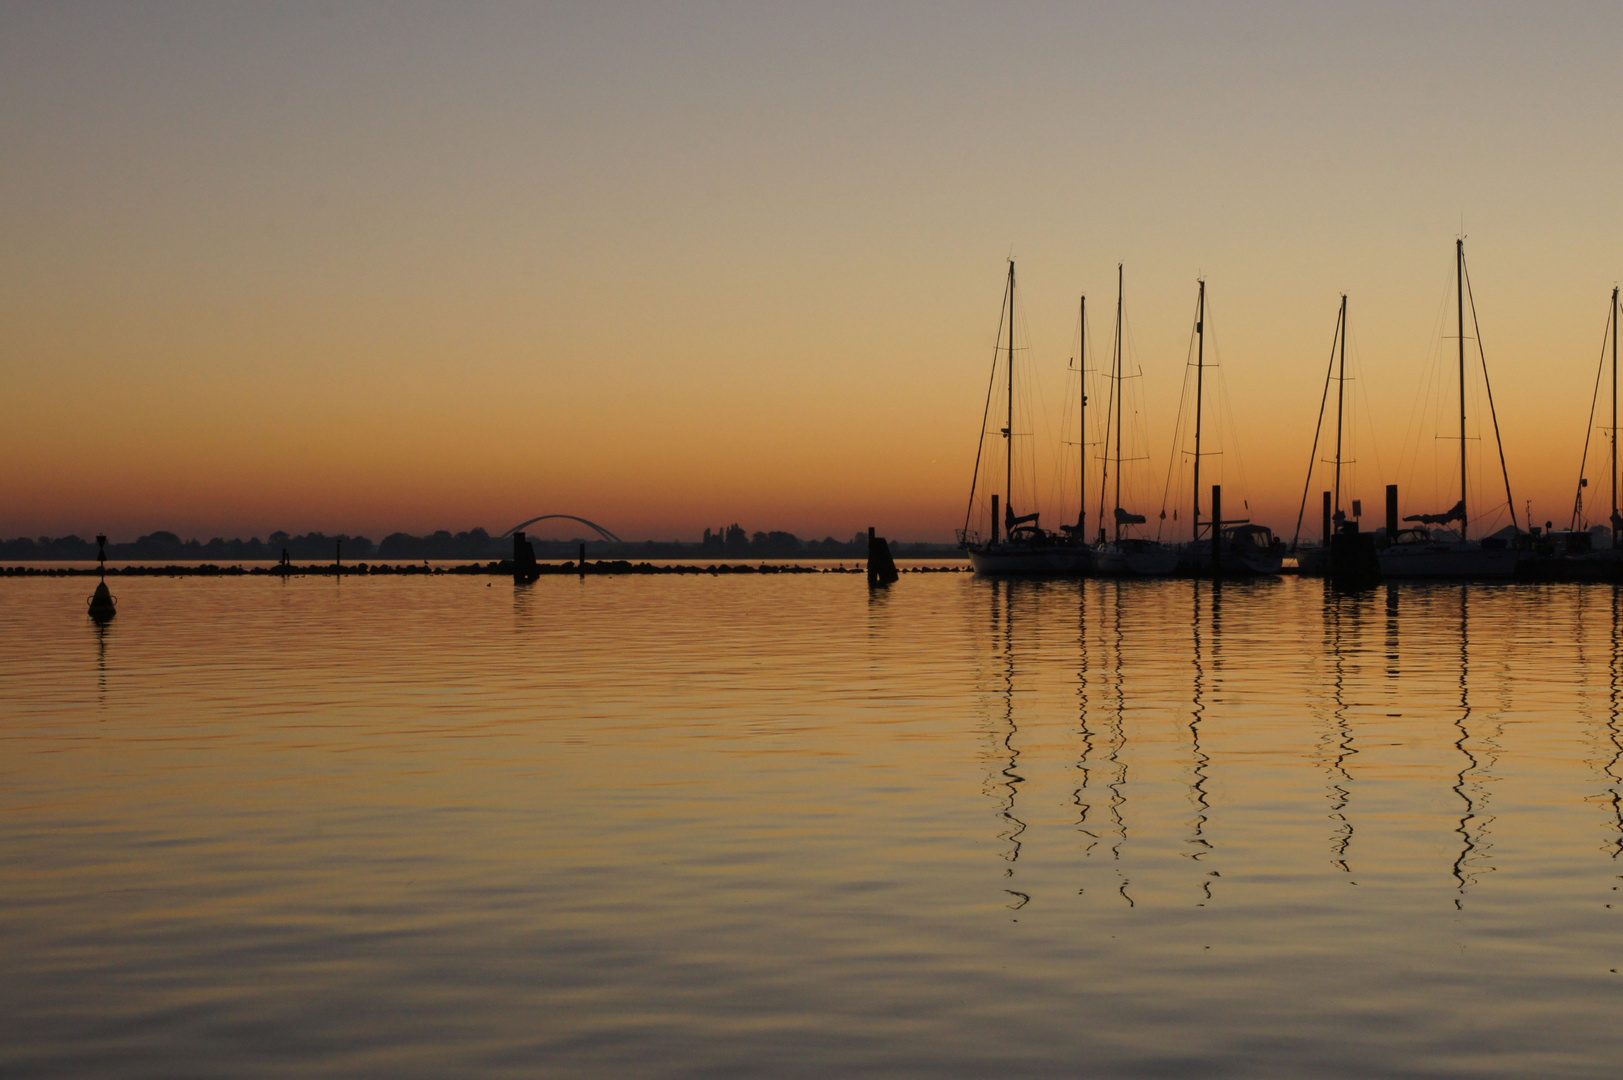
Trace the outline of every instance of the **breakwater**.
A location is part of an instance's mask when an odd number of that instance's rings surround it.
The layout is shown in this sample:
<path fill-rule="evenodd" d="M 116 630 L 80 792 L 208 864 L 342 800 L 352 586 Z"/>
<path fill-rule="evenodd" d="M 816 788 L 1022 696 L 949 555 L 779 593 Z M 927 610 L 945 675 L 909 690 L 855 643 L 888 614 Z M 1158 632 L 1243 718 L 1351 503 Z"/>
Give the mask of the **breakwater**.
<path fill-rule="evenodd" d="M 511 560 L 441 566 L 377 563 L 290 565 L 271 564 L 260 566 L 201 564 L 107 567 L 105 573 L 107 577 L 332 576 L 408 576 L 457 575 L 511 576 L 514 570 Z M 687 575 L 866 574 L 866 567 L 860 564 L 827 567 L 786 564 L 660 564 L 619 560 L 537 564 L 534 571 L 539 575 Z M 96 568 L 76 567 L 0 566 L 0 577 L 55 577 L 96 576 L 99 572 Z M 900 573 L 969 573 L 971 568 L 965 566 L 926 566 L 899 568 Z"/>

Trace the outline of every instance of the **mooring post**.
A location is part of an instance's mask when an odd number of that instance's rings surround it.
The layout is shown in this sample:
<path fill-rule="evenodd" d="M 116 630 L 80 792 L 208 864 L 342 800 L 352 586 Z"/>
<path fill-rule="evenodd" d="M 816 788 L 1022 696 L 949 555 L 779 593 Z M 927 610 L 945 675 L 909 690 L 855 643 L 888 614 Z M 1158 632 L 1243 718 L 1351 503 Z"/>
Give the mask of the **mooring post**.
<path fill-rule="evenodd" d="M 991 496 L 991 528 L 990 539 L 992 544 L 996 544 L 998 540 L 999 530 L 999 497 L 996 493 Z"/>
<path fill-rule="evenodd" d="M 1322 510 L 1323 515 L 1322 520 L 1322 542 L 1325 547 L 1330 546 L 1332 533 L 1332 495 L 1331 491 L 1325 491 L 1323 495 Z"/>
<path fill-rule="evenodd" d="M 1399 528 L 1398 507 L 1398 485 L 1389 483 L 1386 487 L 1386 526 L 1387 532 L 1386 541 L 1388 545 L 1394 543 Z"/>
<path fill-rule="evenodd" d="M 341 573 L 341 540 L 335 540 L 335 574 Z"/>
<path fill-rule="evenodd" d="M 1214 580 L 1221 575 L 1222 565 L 1222 524 L 1221 485 L 1213 485 L 1211 496 L 1211 516 L 1210 523 L 1212 542 L 1212 573 Z"/>
<path fill-rule="evenodd" d="M 533 546 L 526 538 L 524 531 L 514 531 L 513 536 L 513 546 L 512 565 L 515 584 L 523 584 L 533 582 L 539 575 Z"/>
<path fill-rule="evenodd" d="M 885 538 L 877 537 L 875 528 L 871 526 L 868 529 L 868 544 L 867 577 L 869 586 L 887 585 L 897 581 L 899 576 Z"/>
<path fill-rule="evenodd" d="M 586 562 L 585 543 L 580 543 L 578 551 L 578 574 L 583 577 L 586 572 Z"/>

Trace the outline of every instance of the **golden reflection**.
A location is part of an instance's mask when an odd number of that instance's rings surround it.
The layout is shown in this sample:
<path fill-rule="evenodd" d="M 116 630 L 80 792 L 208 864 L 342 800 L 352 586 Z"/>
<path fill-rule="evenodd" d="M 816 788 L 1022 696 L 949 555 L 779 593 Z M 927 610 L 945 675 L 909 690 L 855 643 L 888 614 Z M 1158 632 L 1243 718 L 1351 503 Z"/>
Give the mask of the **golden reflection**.
<path fill-rule="evenodd" d="M 1088 640 L 1089 626 L 1088 602 L 1089 594 L 1088 582 L 1082 582 L 1078 590 L 1077 676 L 1076 690 L 1078 717 L 1078 730 L 1082 744 L 1076 767 L 1080 774 L 1080 785 L 1072 791 L 1072 800 L 1079 813 L 1075 823 L 1077 830 L 1090 838 L 1083 850 L 1083 856 L 1089 856 L 1100 840 L 1089 825 L 1088 817 L 1092 807 L 1088 790 L 1092 769 L 1090 762 L 1094 747 L 1094 735 L 1089 725 L 1088 712 L 1089 701 L 1088 692 L 1090 673 Z"/>
<path fill-rule="evenodd" d="M 1191 827 L 1193 833 L 1186 843 L 1197 849 L 1184 854 L 1197 861 L 1212 851 L 1212 845 L 1205 838 L 1204 832 L 1210 807 L 1206 789 L 1209 756 L 1204 753 L 1201 743 L 1201 724 L 1206 708 L 1204 698 L 1206 672 L 1202 626 L 1203 619 L 1202 606 L 1203 593 L 1209 583 L 1197 580 L 1193 584 L 1193 620 L 1192 661 L 1194 672 L 1191 716 L 1187 726 L 1190 733 L 1192 772 L 1190 795 L 1196 811 Z M 1211 592 L 1210 603 L 1211 631 L 1214 653 L 1221 626 L 1221 584 L 1214 582 L 1209 585 Z M 1207 900 L 1211 899 L 1209 878 L 1201 884 Z"/>
<path fill-rule="evenodd" d="M 1117 835 L 1111 850 L 1113 860 L 1120 863 L 1122 850 L 1128 835 L 1123 809 L 1127 801 L 1126 793 L 1128 766 L 1121 753 L 1126 744 L 1125 715 L 1126 710 L 1124 645 L 1125 637 L 1122 604 L 1124 592 L 1132 583 L 1120 578 L 1112 578 L 1109 583 L 1112 608 L 1111 621 L 1113 647 L 1110 657 L 1110 683 L 1114 690 L 1115 701 L 1110 720 L 1110 746 L 1108 758 L 1111 768 L 1111 776 L 1107 784 L 1111 793 L 1110 804 L 1112 821 Z M 1117 870 L 1121 879 L 1118 891 L 1131 907 L 1137 905 L 1127 890 L 1130 881 Z"/>
<path fill-rule="evenodd" d="M 1494 818 L 1481 812 L 1486 808 L 1488 791 L 1486 786 L 1496 747 L 1492 740 L 1473 735 L 1471 728 L 1473 716 L 1469 688 L 1470 662 L 1469 617 L 1469 587 L 1455 587 L 1459 602 L 1459 703 L 1455 726 L 1459 736 L 1453 744 L 1463 760 L 1452 789 L 1462 802 L 1462 811 L 1455 833 L 1460 837 L 1461 849 L 1451 868 L 1456 884 L 1455 908 L 1462 909 L 1466 892 L 1475 884 L 1480 873 L 1492 873 L 1495 867 L 1485 861 L 1490 848 L 1488 829 Z"/>
<path fill-rule="evenodd" d="M 1357 752 L 1347 714 L 1347 685 L 1345 633 L 1356 645 L 1359 613 L 1362 605 L 1362 595 L 1337 590 L 1326 580 L 1324 595 L 1325 629 L 1325 648 L 1331 664 L 1332 711 L 1330 729 L 1321 743 L 1326 749 L 1326 764 L 1329 780 L 1330 820 L 1336 823 L 1331 839 L 1332 861 L 1344 872 L 1351 873 L 1348 853 L 1355 829 L 1346 811 L 1350 800 L 1352 777 L 1346 766 L 1349 758 Z M 1394 594 L 1389 591 L 1388 608 L 1392 611 Z M 1344 615 L 1351 626 L 1343 627 Z"/>
<path fill-rule="evenodd" d="M 1609 847 L 1610 857 L 1616 860 L 1623 851 L 1623 774 L 1620 770 L 1620 764 L 1623 760 L 1623 729 L 1620 725 L 1620 715 L 1623 711 L 1623 622 L 1619 621 L 1623 613 L 1623 608 L 1620 604 L 1620 587 L 1614 584 L 1610 597 L 1611 604 L 1607 731 L 1611 749 L 1611 755 L 1604 768 L 1608 789 L 1607 794 L 1613 817 L 1612 826 L 1616 835 Z"/>

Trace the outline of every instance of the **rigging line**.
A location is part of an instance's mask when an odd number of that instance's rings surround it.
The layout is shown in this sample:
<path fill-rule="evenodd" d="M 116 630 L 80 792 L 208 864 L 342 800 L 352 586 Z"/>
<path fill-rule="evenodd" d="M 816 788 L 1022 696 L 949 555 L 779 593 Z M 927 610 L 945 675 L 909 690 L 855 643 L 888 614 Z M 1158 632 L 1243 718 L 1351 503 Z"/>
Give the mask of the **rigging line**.
<path fill-rule="evenodd" d="M 1304 483 L 1304 487 L 1292 543 L 1292 552 L 1296 551 L 1299 545 L 1300 532 L 1305 514 L 1305 504 L 1310 490 L 1319 439 L 1322 433 L 1322 425 L 1327 404 L 1328 390 L 1334 368 L 1337 342 L 1344 331 L 1342 324 L 1342 312 L 1338 309 L 1335 331 L 1330 352 L 1330 359 L 1321 400 L 1321 407 L 1315 432 L 1309 467 Z"/>
<path fill-rule="evenodd" d="M 1190 335 L 1186 349 L 1185 377 L 1181 389 L 1179 407 L 1175 420 L 1168 472 L 1163 487 L 1163 499 L 1160 509 L 1160 516 L 1155 539 L 1160 541 L 1165 522 L 1168 503 L 1172 495 L 1171 487 L 1175 477 L 1181 472 L 1179 465 L 1188 454 L 1180 448 L 1185 434 L 1184 426 L 1189 392 L 1190 372 L 1195 365 L 1190 362 L 1189 357 L 1194 351 L 1197 332 L 1195 324 L 1199 319 L 1199 314 L 1191 325 Z"/>
<path fill-rule="evenodd" d="M 1005 296 L 1000 305 L 1000 320 L 994 346 L 994 354 L 992 364 L 980 438 L 977 449 L 976 462 L 965 520 L 964 533 L 967 541 L 970 520 L 973 514 L 974 500 L 986 438 L 986 424 L 989 419 L 993 388 L 995 384 L 999 346 L 995 343 L 1001 340 L 1004 314 L 1008 295 L 1006 286 Z M 1012 353 L 1010 359 L 1012 365 Z"/>
<path fill-rule="evenodd" d="M 1397 468 L 1399 482 L 1406 489 L 1413 490 L 1424 445 L 1423 432 L 1428 412 L 1433 413 L 1441 406 L 1440 395 L 1434 403 L 1435 384 L 1439 376 L 1442 329 L 1446 316 L 1447 301 L 1452 294 L 1452 283 L 1448 283 L 1440 297 L 1422 372 L 1422 383 L 1412 400 L 1410 417 L 1406 425 Z M 1435 447 L 1434 441 L 1433 484 L 1432 500 L 1437 499 Z M 1411 458 L 1407 451 L 1412 441 L 1416 453 Z M 1404 472 L 1404 461 L 1409 462 L 1408 471 Z"/>
<path fill-rule="evenodd" d="M 1467 290 L 1467 296 L 1470 300 L 1473 319 L 1473 325 L 1479 350 L 1479 358 L 1495 434 L 1505 487 L 1509 512 L 1512 519 L 1513 532 L 1517 530 L 1515 507 L 1508 476 L 1508 467 L 1505 457 L 1485 359 L 1476 309 L 1467 266 L 1462 260 Z M 1466 452 L 1462 442 L 1462 455 Z"/>
<path fill-rule="evenodd" d="M 1598 401 L 1599 388 L 1605 368 L 1607 335 L 1612 332 L 1612 323 L 1616 316 L 1616 305 L 1609 302 L 1610 310 L 1601 345 L 1600 359 L 1598 364 L 1595 385 L 1592 395 L 1591 409 L 1586 427 L 1586 434 L 1583 453 L 1580 463 L 1580 476 L 1576 491 L 1573 513 L 1569 529 L 1576 530 L 1580 523 L 1579 518 L 1583 487 L 1582 480 L 1587 468 L 1587 455 L 1593 431 L 1593 422 Z"/>
<path fill-rule="evenodd" d="M 1363 375 L 1361 353 L 1356 343 L 1351 342 L 1350 335 L 1347 342 L 1354 354 L 1355 374 L 1355 419 L 1357 414 L 1356 401 L 1362 400 L 1367 434 L 1377 477 L 1383 479 L 1387 476 L 1382 465 L 1380 451 L 1380 440 L 1375 437 L 1371 418 L 1376 415 L 1370 403 Z M 1354 449 L 1356 456 L 1358 435 L 1356 422 L 1348 431 L 1355 444 Z"/>
<path fill-rule="evenodd" d="M 1109 455 L 1111 426 L 1121 392 L 1121 359 L 1123 312 L 1123 288 L 1122 265 L 1118 263 L 1118 302 L 1113 337 L 1112 366 L 1111 375 L 1107 377 L 1111 385 L 1111 392 L 1107 399 L 1107 409 L 1104 419 L 1104 442 L 1101 457 L 1101 471 L 1099 520 L 1099 535 L 1102 542 L 1105 526 L 1105 498 L 1109 477 Z"/>

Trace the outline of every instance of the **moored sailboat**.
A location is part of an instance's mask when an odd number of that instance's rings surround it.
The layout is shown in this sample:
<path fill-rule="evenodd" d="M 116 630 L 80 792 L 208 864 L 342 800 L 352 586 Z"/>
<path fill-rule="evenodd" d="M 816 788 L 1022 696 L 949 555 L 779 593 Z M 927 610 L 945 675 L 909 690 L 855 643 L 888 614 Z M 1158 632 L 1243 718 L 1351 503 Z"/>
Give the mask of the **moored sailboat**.
<path fill-rule="evenodd" d="M 1488 537 L 1476 542 L 1469 539 L 1468 488 L 1468 446 L 1466 410 L 1466 378 L 1464 310 L 1467 291 L 1463 238 L 1456 239 L 1456 273 L 1459 406 L 1458 410 L 1460 455 L 1460 499 L 1452 508 L 1442 513 L 1410 515 L 1402 520 L 1417 525 L 1388 538 L 1388 546 L 1378 553 L 1379 570 L 1384 578 L 1509 578 L 1528 557 L 1501 537 Z M 1458 539 L 1433 537 L 1429 527 L 1458 522 Z M 1499 450 L 1513 530 L 1517 527 L 1501 443 Z M 1487 388 L 1490 411 L 1492 404 L 1491 386 Z M 1498 440 L 1497 419 L 1494 434 Z M 1482 369 L 1486 384 L 1485 362 Z"/>
<path fill-rule="evenodd" d="M 1214 549 L 1212 538 L 1215 529 L 1221 546 L 1222 571 L 1227 574 L 1278 574 L 1283 565 L 1283 546 L 1266 526 L 1254 524 L 1247 518 L 1201 521 L 1201 480 L 1205 360 L 1206 282 L 1202 278 L 1198 283 L 1197 307 L 1194 327 L 1196 360 L 1195 364 L 1194 439 L 1192 474 L 1192 511 L 1190 541 L 1178 548 L 1178 569 L 1185 573 L 1207 575 L 1213 572 Z"/>
<path fill-rule="evenodd" d="M 1584 512 L 1584 491 L 1589 486 L 1586 475 L 1595 409 L 1599 402 L 1601 377 L 1605 369 L 1605 349 L 1598 372 L 1580 467 L 1580 474 L 1571 521 L 1565 533 L 1547 532 L 1535 540 L 1534 578 L 1561 580 L 1613 580 L 1623 575 L 1623 515 L 1619 506 L 1618 448 L 1619 415 L 1618 317 L 1620 310 L 1620 290 L 1615 284 L 1611 294 L 1607 328 L 1611 358 L 1611 421 L 1607 429 L 1611 511 L 1607 529 L 1588 529 Z M 1610 540 L 1604 547 L 1595 547 L 1597 535 Z"/>
<path fill-rule="evenodd" d="M 1114 576 L 1165 576 L 1177 568 L 1178 556 L 1175 550 L 1155 540 L 1132 535 L 1128 530 L 1147 521 L 1144 516 L 1125 510 L 1122 505 L 1122 419 L 1124 410 L 1123 387 L 1123 268 L 1118 264 L 1118 300 L 1111 380 L 1111 400 L 1106 422 L 1106 440 L 1103 468 L 1108 473 L 1111 424 L 1113 418 L 1115 455 L 1113 530 L 1110 540 L 1105 539 L 1102 499 L 1099 541 L 1093 552 L 1094 566 L 1097 573 Z M 1101 496 L 1107 477 L 1102 473 Z"/>
<path fill-rule="evenodd" d="M 981 454 L 979 450 L 964 528 L 959 531 L 960 548 L 967 554 L 976 574 L 1035 577 L 1074 575 L 1086 570 L 1089 552 L 1079 536 L 1056 535 L 1040 527 L 1040 512 L 1017 514 L 1014 507 L 1014 454 L 1015 346 L 1014 339 L 1016 278 L 1014 261 L 1010 259 L 1006 289 L 1007 350 L 1006 375 L 1007 415 L 1000 433 L 1004 441 L 1005 461 L 1002 518 L 999 518 L 999 495 L 992 494 L 989 536 L 986 540 L 970 529 L 970 516 L 974 513 L 975 486 L 979 479 Z M 994 359 L 993 382 L 989 385 L 986 412 L 990 413 L 997 372 Z M 983 416 L 981 450 L 984 448 L 986 430 Z"/>

